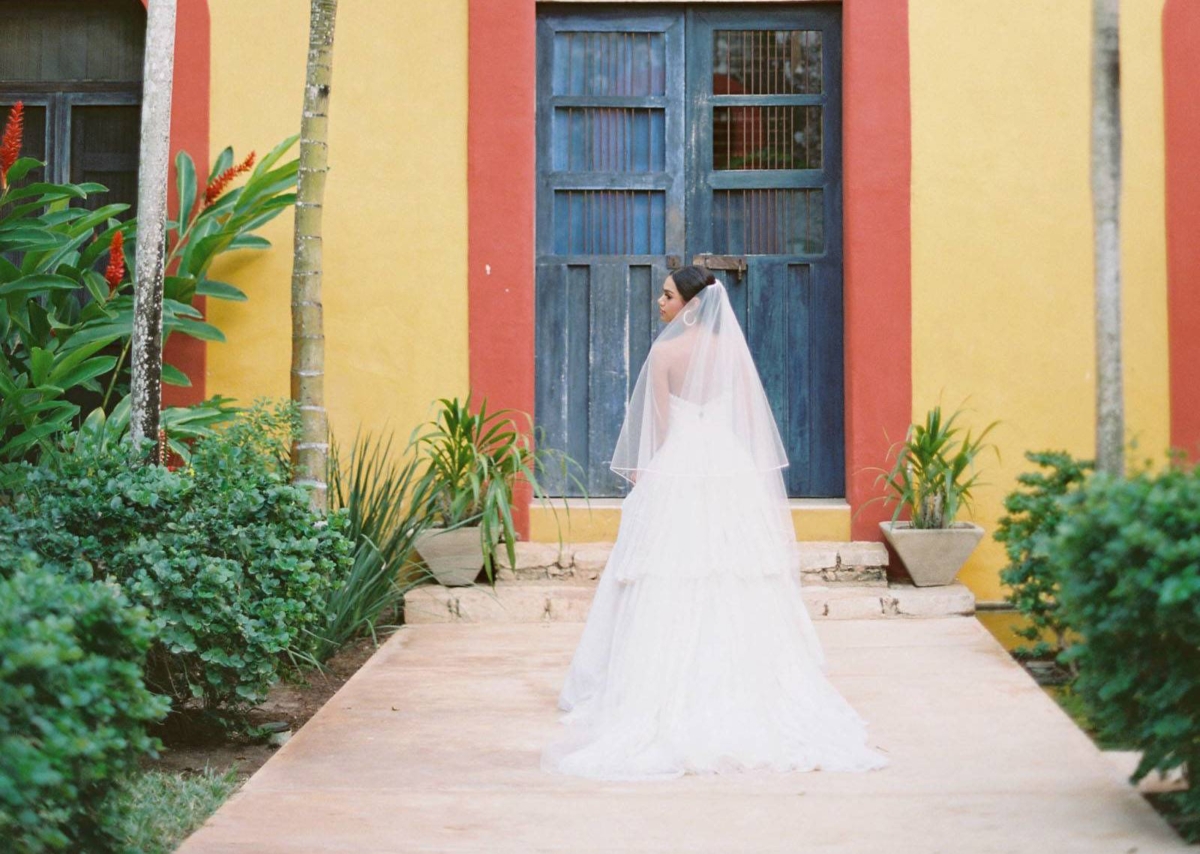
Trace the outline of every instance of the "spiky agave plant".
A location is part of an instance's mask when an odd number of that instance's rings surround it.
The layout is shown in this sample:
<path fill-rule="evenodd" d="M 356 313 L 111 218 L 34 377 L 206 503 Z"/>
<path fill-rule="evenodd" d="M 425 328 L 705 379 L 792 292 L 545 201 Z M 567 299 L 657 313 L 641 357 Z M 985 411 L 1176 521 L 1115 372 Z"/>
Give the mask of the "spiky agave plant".
<path fill-rule="evenodd" d="M 334 581 L 327 602 L 327 621 L 324 631 L 315 640 L 314 663 L 327 661 L 345 642 L 365 632 L 377 641 L 376 630 L 385 626 L 379 622 L 398 607 L 407 591 L 426 579 L 428 573 L 414 558 L 413 546 L 416 538 L 430 523 L 431 490 L 419 476 L 420 464 L 411 438 L 398 455 L 393 455 L 394 434 L 378 438 L 359 430 L 344 466 L 337 442 L 331 439 L 327 474 L 330 487 L 331 512 L 345 511 L 349 519 L 347 534 L 356 544 L 355 555 L 344 576 Z"/>
<path fill-rule="evenodd" d="M 470 391 L 465 400 L 441 398 L 436 416 L 415 440 L 428 464 L 422 477 L 435 514 L 446 527 L 479 525 L 484 570 L 490 583 L 495 584 L 495 549 L 502 545 L 511 565 L 515 563 L 516 526 L 513 516 L 515 484 L 521 481 L 528 485 L 534 498 L 552 510 L 562 545 L 561 526 L 542 481 L 553 465 L 561 478 L 572 483 L 587 501 L 587 489 L 573 471 L 583 469 L 565 453 L 534 441 L 536 432 L 528 415 L 511 409 L 488 409 L 486 397 L 475 410 Z M 526 421 L 524 431 L 518 423 L 518 419 Z"/>
<path fill-rule="evenodd" d="M 896 522 L 905 507 L 909 508 L 913 528 L 924 529 L 946 528 L 952 525 L 962 507 L 970 508 L 973 497 L 972 490 L 979 485 L 979 475 L 974 468 L 975 459 L 986 449 L 994 450 L 999 460 L 999 451 L 994 444 L 984 442 L 984 437 L 1000 422 L 994 421 L 973 438 L 970 429 L 959 439 L 961 428 L 954 425 L 961 414 L 961 409 L 944 419 L 939 405 L 928 411 L 924 424 L 910 424 L 903 441 L 892 444 L 887 455 L 896 454 L 891 469 L 870 468 L 879 473 L 874 484 L 884 483 L 886 494 L 870 499 L 864 506 L 878 500 L 896 503 L 891 523 Z"/>

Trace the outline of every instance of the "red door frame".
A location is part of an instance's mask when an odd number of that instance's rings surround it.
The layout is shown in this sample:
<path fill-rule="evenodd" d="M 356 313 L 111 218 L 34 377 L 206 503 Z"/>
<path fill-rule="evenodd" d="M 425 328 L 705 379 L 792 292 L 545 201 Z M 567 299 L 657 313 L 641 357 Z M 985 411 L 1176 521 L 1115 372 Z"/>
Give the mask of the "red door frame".
<path fill-rule="evenodd" d="M 207 0 L 178 0 L 172 99 L 170 142 L 171 169 L 168 185 L 168 207 L 172 210 L 178 203 L 173 160 L 179 150 L 185 150 L 193 157 L 200 180 L 205 180 L 209 166 L 210 54 L 210 18 Z M 204 341 L 176 334 L 168 342 L 164 352 L 164 359 L 182 370 L 192 381 L 191 387 L 162 386 L 162 406 L 181 406 L 205 400 L 206 394 L 206 347 Z M 196 297 L 193 304 L 203 314 L 206 308 L 205 297 Z"/>
<path fill-rule="evenodd" d="M 1194 62 L 1200 47 L 1200 5 L 1192 0 L 1167 0 L 1163 10 L 1162 29 L 1164 86 L 1167 277 L 1171 445 L 1187 452 L 1192 462 L 1200 459 L 1200 270 L 1200 146 L 1200 104 L 1194 95 L 1200 88 L 1200 67 Z"/>
<path fill-rule="evenodd" d="M 873 478 L 862 469 L 884 464 L 889 436 L 901 436 L 911 419 L 911 148 L 908 43 L 908 0 L 843 0 L 843 54 L 845 321 L 845 410 L 848 501 L 853 512 L 852 537 L 857 540 L 880 540 L 877 523 L 889 515 L 879 502 L 858 513 L 873 492 Z M 534 295 L 536 0 L 469 0 L 468 173 L 468 268 L 470 379 L 477 398 L 532 414 L 534 402 Z M 527 501 L 518 500 L 520 530 L 528 534 Z"/>

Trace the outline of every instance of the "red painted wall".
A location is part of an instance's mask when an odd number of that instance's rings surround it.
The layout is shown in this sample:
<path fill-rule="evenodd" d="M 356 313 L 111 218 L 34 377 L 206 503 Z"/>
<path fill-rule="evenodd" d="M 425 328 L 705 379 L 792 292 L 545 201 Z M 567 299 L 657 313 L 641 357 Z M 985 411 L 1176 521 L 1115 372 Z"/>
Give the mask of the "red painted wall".
<path fill-rule="evenodd" d="M 911 138 L 907 0 L 847 0 L 843 4 L 844 55 L 843 64 L 844 117 L 845 351 L 847 472 L 847 497 L 854 514 L 851 537 L 856 540 L 881 540 L 877 523 L 892 516 L 882 501 L 858 511 L 874 493 L 874 475 L 863 470 L 869 466 L 886 467 L 887 441 L 902 438 L 911 418 Z"/>
<path fill-rule="evenodd" d="M 534 403 L 534 266 L 536 21 L 534 0 L 471 0 L 469 10 L 468 169 L 468 258 L 470 378 L 476 401 L 486 396 L 490 408 L 514 408 L 532 416 Z M 523 536 L 528 536 L 528 493 L 515 496 L 516 523 Z"/>
<path fill-rule="evenodd" d="M 1200 4 L 1192 0 L 1167 0 L 1163 14 L 1163 40 L 1166 165 L 1166 215 L 1171 444 L 1187 451 L 1192 460 L 1200 459 L 1200 100 L 1196 97 L 1200 84 Z"/>
<path fill-rule="evenodd" d="M 911 365 L 910 138 L 907 0 L 845 0 L 843 7 L 844 70 L 845 352 L 848 501 L 855 512 L 872 493 L 873 475 L 859 473 L 864 467 L 885 464 L 886 434 L 902 436 L 911 416 Z M 495 404 L 532 413 L 534 401 L 534 290 L 536 18 L 534 0 L 471 0 L 469 8 L 468 192 L 470 377 L 474 392 Z M 878 502 L 853 519 L 853 538 L 880 540 L 877 522 L 889 516 Z M 527 514 L 522 513 L 521 530 L 527 534 Z"/>
<path fill-rule="evenodd" d="M 194 159 L 201 182 L 207 176 L 209 155 L 210 42 L 210 20 L 207 0 L 178 0 L 170 146 L 171 166 L 168 188 L 168 209 L 174 212 L 178 203 L 174 159 L 178 150 L 186 150 Z M 162 386 L 162 403 L 163 407 L 187 405 L 204 399 L 206 386 L 206 342 L 176 334 L 171 337 L 164 350 L 164 360 L 174 365 L 188 375 L 192 383 L 190 387 Z M 203 313 L 206 307 L 206 299 L 198 296 L 193 303 Z"/>

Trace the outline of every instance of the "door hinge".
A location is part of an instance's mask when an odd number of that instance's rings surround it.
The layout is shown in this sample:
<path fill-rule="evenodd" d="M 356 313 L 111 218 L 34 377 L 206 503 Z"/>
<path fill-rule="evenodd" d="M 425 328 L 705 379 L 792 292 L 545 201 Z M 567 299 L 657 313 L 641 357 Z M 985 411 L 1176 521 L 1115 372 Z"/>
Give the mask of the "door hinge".
<path fill-rule="evenodd" d="M 694 256 L 692 264 L 711 270 L 734 271 L 738 283 L 747 269 L 747 263 L 745 257 L 741 256 L 701 254 Z"/>

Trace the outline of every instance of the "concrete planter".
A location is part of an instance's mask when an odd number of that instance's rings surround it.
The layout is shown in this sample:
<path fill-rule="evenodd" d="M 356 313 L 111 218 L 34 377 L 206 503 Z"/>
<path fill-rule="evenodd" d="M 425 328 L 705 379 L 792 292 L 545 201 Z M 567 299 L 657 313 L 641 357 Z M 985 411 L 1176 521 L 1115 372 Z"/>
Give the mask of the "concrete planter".
<path fill-rule="evenodd" d="M 916 586 L 937 586 L 950 584 L 985 533 L 983 528 L 971 522 L 958 522 L 946 529 L 913 529 L 910 522 L 896 522 L 893 528 L 891 521 L 879 522 L 883 535 L 896 551 Z"/>
<path fill-rule="evenodd" d="M 433 528 L 419 534 L 414 543 L 416 551 L 429 568 L 439 583 L 445 586 L 467 586 L 473 584 L 483 567 L 484 561 L 479 526 L 473 526 L 449 530 Z"/>

